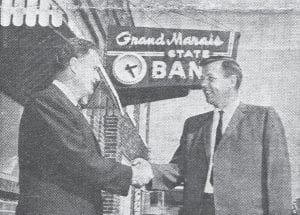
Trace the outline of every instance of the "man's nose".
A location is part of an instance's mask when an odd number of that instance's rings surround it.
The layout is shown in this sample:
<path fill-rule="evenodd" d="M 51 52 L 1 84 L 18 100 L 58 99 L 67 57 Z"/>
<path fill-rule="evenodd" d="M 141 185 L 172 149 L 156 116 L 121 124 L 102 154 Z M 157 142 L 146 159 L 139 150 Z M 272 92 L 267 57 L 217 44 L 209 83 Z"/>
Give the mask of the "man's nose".
<path fill-rule="evenodd" d="M 201 83 L 200 84 L 202 88 L 207 87 L 208 86 L 208 82 L 206 78 L 204 76 L 201 80 Z"/>
<path fill-rule="evenodd" d="M 99 72 L 100 73 L 101 72 L 99 67 L 94 67 L 94 72 L 95 70 L 94 76 L 95 80 L 99 82 L 101 79 Z"/>
<path fill-rule="evenodd" d="M 98 83 L 100 80 L 100 76 L 97 72 L 95 79 Z"/>
<path fill-rule="evenodd" d="M 98 72 L 96 70 L 93 76 L 94 81 L 95 81 L 99 82 L 100 80 L 100 76 Z"/>

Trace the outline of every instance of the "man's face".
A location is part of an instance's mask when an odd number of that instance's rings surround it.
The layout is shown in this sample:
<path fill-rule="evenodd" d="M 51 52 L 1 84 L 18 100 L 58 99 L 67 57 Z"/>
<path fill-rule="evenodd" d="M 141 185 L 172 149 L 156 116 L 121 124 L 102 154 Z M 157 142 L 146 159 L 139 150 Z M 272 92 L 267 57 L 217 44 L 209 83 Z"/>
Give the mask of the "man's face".
<path fill-rule="evenodd" d="M 99 65 L 101 63 L 100 60 L 98 53 L 94 50 L 90 49 L 88 53 L 85 55 L 77 59 L 75 70 L 76 76 L 76 82 L 78 86 L 78 89 L 81 90 L 81 93 L 87 95 L 92 95 L 95 90 L 100 80 L 100 77 L 96 69 Z"/>
<path fill-rule="evenodd" d="M 221 66 L 222 61 L 218 61 L 209 64 L 203 67 L 203 81 L 202 83 L 203 89 L 207 102 L 218 108 L 222 108 L 227 104 L 229 97 L 230 99 L 231 92 L 233 88 L 233 85 L 231 77 L 225 77 L 224 74 L 223 70 Z"/>

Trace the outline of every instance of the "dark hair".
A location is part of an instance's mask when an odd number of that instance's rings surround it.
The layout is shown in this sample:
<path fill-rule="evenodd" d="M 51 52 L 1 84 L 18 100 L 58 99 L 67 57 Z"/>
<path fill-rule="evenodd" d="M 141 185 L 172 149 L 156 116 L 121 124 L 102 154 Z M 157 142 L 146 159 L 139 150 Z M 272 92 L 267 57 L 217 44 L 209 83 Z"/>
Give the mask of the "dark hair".
<path fill-rule="evenodd" d="M 62 71 L 68 67 L 71 58 L 74 57 L 78 58 L 85 55 L 89 52 L 90 48 L 97 51 L 97 47 L 91 42 L 86 40 L 75 37 L 67 40 L 64 44 L 57 48 L 56 61 L 58 68 L 57 67 L 58 72 Z"/>
<path fill-rule="evenodd" d="M 239 65 L 236 61 L 230 60 L 224 60 L 221 65 L 224 72 L 224 76 L 227 77 L 234 75 L 237 79 L 235 87 L 237 89 L 239 89 L 240 86 L 242 81 L 243 75 L 242 76 L 242 71 Z"/>
<path fill-rule="evenodd" d="M 200 66 L 202 66 L 202 67 L 218 61 L 222 61 L 221 66 L 224 72 L 224 76 L 227 77 L 234 75 L 237 77 L 237 80 L 235 88 L 238 89 L 239 89 L 240 86 L 242 81 L 242 77 L 243 77 L 241 68 L 237 62 L 233 59 L 228 57 L 222 57 L 217 56 L 219 57 L 213 57 L 206 59 L 200 62 Z"/>

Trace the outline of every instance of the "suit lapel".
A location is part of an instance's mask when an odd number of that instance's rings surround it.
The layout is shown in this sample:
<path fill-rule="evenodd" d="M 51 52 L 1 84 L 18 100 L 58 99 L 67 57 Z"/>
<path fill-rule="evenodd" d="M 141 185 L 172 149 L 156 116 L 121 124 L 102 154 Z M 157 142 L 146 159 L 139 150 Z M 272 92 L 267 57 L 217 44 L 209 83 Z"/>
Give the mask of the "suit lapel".
<path fill-rule="evenodd" d="M 207 161 L 210 162 L 211 150 L 211 132 L 213 121 L 213 112 L 210 112 L 205 120 L 199 122 L 200 126 L 196 135 L 196 137 L 194 140 L 194 144 L 201 146 L 202 145 L 198 143 L 203 143 L 204 149 L 205 149 L 206 157 Z M 245 104 L 241 103 L 237 108 L 232 117 L 224 133 L 220 142 L 219 146 L 236 131 L 240 121 L 243 119 L 246 114 L 246 108 L 247 108 Z"/>
<path fill-rule="evenodd" d="M 213 117 L 211 117 L 211 119 L 207 121 L 208 122 L 204 125 L 202 134 L 203 138 L 204 146 L 205 147 L 206 157 L 208 162 L 210 161 L 211 151 L 211 133 L 213 121 Z"/>
<path fill-rule="evenodd" d="M 54 96 L 55 94 L 56 99 L 60 101 L 64 107 L 70 111 L 79 118 L 80 118 L 80 121 L 86 125 L 86 126 L 92 130 L 91 126 L 88 122 L 87 120 L 81 112 L 67 97 L 58 87 L 54 85 L 50 85 L 50 90 L 53 91 Z"/>
<path fill-rule="evenodd" d="M 221 140 L 220 141 L 219 146 L 222 145 L 223 142 L 232 135 L 234 131 L 237 131 L 237 127 L 240 121 L 244 118 L 245 114 L 245 108 L 246 108 L 245 104 L 241 103 L 237 108 L 234 113 L 223 135 Z"/>
<path fill-rule="evenodd" d="M 201 120 L 199 123 L 200 127 L 197 131 L 196 137 L 194 141 L 194 143 L 198 145 L 198 147 L 202 147 L 202 145 L 204 146 L 205 154 L 206 154 L 206 158 L 209 163 L 210 159 L 210 154 L 211 148 L 210 139 L 212 126 L 213 118 L 213 112 L 209 112 L 208 116 L 205 120 Z M 204 144 L 201 144 L 202 143 Z"/>
<path fill-rule="evenodd" d="M 55 98 L 60 102 L 61 102 L 64 107 L 70 111 L 76 116 L 79 118 L 80 122 L 84 123 L 85 127 L 90 130 L 91 133 L 96 144 L 96 149 L 101 155 L 101 150 L 96 137 L 94 131 L 92 127 L 88 122 L 81 111 L 74 105 L 60 89 L 56 86 L 52 84 L 53 85 L 50 85 L 48 89 L 49 89 Z"/>

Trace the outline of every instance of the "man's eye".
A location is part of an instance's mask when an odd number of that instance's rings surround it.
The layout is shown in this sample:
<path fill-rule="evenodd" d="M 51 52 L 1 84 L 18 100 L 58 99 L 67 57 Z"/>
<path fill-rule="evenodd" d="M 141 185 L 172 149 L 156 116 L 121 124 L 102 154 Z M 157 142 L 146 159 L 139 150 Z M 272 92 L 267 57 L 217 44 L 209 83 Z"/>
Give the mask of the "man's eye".
<path fill-rule="evenodd" d="M 200 79 L 202 81 L 206 80 L 210 82 L 214 81 L 217 79 L 215 77 L 207 76 L 201 76 Z"/>
<path fill-rule="evenodd" d="M 209 82 L 210 81 L 213 81 L 217 78 L 212 77 L 208 77 Z"/>

